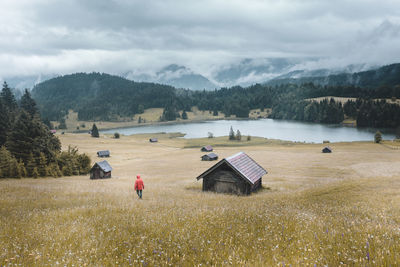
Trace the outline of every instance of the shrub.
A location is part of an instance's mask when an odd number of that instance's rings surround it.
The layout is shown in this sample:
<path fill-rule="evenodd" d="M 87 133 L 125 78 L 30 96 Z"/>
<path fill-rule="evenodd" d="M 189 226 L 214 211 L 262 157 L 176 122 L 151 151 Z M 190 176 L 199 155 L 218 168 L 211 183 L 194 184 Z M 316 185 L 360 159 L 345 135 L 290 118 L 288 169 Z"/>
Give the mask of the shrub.
<path fill-rule="evenodd" d="M 382 135 L 380 131 L 377 131 L 375 134 L 374 139 L 375 143 L 380 143 L 382 140 Z"/>
<path fill-rule="evenodd" d="M 115 134 L 114 132 L 114 137 L 115 139 L 119 139 L 120 137 L 120 135 L 117 131 Z"/>

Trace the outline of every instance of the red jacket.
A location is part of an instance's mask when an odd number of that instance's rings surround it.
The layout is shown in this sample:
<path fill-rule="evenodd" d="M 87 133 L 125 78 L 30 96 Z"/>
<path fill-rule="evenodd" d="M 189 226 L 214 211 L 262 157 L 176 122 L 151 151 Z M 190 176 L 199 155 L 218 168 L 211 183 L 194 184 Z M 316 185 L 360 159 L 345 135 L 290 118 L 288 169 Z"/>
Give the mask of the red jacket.
<path fill-rule="evenodd" d="M 143 190 L 144 188 L 144 184 L 142 179 L 141 178 L 137 178 L 139 179 L 136 179 L 134 187 L 135 190 Z"/>

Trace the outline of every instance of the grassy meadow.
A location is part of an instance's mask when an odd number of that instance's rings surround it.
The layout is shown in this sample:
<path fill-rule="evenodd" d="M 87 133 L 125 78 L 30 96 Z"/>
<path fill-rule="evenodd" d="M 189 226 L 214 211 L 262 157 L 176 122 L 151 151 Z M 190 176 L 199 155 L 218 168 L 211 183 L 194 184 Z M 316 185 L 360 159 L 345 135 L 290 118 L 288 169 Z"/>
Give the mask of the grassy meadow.
<path fill-rule="evenodd" d="M 113 168 L 113 179 L 91 180 L 87 176 L 35 179 L 0 179 L 0 265 L 47 266 L 63 265 L 72 266 L 211 266 L 231 265 L 238 266 L 396 266 L 400 264 L 400 150 L 395 149 L 399 144 L 378 145 L 371 142 L 332 143 L 333 154 L 321 154 L 322 144 L 301 144 L 254 138 L 250 141 L 230 142 L 225 138 L 185 140 L 166 134 L 159 134 L 159 143 L 148 143 L 149 135 L 121 136 L 120 140 L 104 134 L 98 139 L 85 134 L 67 134 L 59 136 L 64 148 L 72 145 L 89 154 L 93 161 L 101 161 L 95 156 L 98 150 L 109 149 L 112 155 L 108 160 Z M 250 197 L 201 192 L 201 182 L 194 179 L 216 162 L 200 162 L 200 147 L 210 143 L 216 145 L 215 152 L 222 158 L 243 150 L 269 172 L 263 178 L 263 189 Z M 143 200 L 138 200 L 133 188 L 136 173 L 142 175 L 145 185 Z"/>

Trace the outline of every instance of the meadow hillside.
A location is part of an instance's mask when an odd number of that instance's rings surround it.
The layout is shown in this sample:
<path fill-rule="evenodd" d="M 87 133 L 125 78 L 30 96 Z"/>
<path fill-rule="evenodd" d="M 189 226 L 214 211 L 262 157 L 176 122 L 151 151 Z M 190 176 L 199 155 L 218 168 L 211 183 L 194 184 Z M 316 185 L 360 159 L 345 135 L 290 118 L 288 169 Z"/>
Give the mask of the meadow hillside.
<path fill-rule="evenodd" d="M 0 265 L 47 266 L 62 265 L 89 266 L 219 266 L 223 265 L 246 266 L 337 266 L 341 265 L 360 266 L 400 266 L 400 152 L 394 144 L 382 145 L 364 142 L 330 144 L 333 149 L 333 154 L 321 154 L 321 144 L 298 144 L 254 138 L 249 142 L 227 142 L 220 138 L 204 140 L 203 144 L 198 140 L 187 140 L 160 134 L 158 143 L 148 143 L 149 135 L 123 136 L 118 140 L 105 135 L 93 139 L 87 134 L 67 134 L 59 136 L 63 147 L 76 146 L 97 161 L 96 151 L 106 149 L 112 152 L 108 160 L 113 168 L 113 179 L 90 180 L 88 176 L 38 179 L 0 179 Z M 210 142 L 219 144 L 214 151 L 222 158 L 243 150 L 269 172 L 263 179 L 263 190 L 247 197 L 202 192 L 197 176 L 216 162 L 200 162 L 200 146 Z M 141 174 L 145 183 L 144 200 L 138 200 L 133 188 L 135 174 Z"/>

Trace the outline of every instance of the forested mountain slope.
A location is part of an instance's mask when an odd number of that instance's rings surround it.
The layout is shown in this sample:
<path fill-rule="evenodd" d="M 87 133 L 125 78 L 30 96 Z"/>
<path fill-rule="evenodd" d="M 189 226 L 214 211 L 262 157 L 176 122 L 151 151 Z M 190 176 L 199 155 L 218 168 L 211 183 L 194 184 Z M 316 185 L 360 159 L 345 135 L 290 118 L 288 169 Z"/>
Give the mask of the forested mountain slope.
<path fill-rule="evenodd" d="M 350 85 L 359 87 L 370 88 L 374 88 L 386 86 L 393 86 L 400 85 L 400 64 L 393 64 L 373 70 L 366 71 L 354 73 L 346 73 L 334 75 L 315 77 L 306 77 L 295 79 L 291 78 L 285 79 L 275 79 L 268 82 L 265 84 L 272 85 L 278 85 L 290 83 L 296 84 L 311 83 L 326 86 L 348 86 Z"/>
<path fill-rule="evenodd" d="M 37 85 L 33 89 L 32 93 L 33 97 L 38 103 L 42 116 L 51 120 L 58 120 L 62 117 L 67 114 L 69 109 L 78 111 L 80 119 L 93 119 L 112 120 L 119 116 L 129 116 L 138 113 L 145 108 L 158 107 L 164 107 L 171 99 L 175 97 L 175 88 L 169 86 L 151 83 L 138 83 L 120 77 L 107 74 L 93 73 L 88 74 L 84 73 L 77 73 L 51 79 Z"/>

